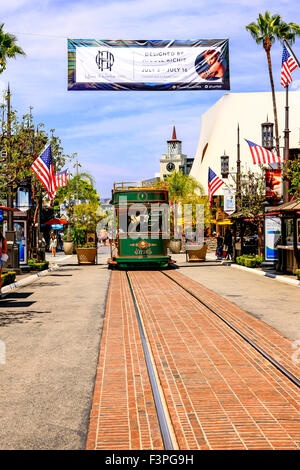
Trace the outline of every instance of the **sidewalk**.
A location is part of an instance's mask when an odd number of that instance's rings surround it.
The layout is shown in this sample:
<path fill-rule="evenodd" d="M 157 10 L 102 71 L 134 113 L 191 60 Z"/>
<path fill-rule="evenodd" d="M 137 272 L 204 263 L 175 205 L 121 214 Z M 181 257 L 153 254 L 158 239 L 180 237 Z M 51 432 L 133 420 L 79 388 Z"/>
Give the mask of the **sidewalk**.
<path fill-rule="evenodd" d="M 50 252 L 46 252 L 45 260 L 49 262 L 49 267 L 47 270 L 36 272 L 37 271 L 32 271 L 16 275 L 15 283 L 7 285 L 2 288 L 2 293 L 4 294 L 22 286 L 29 284 L 37 279 L 41 276 L 43 276 L 57 268 L 64 265 L 69 264 L 77 264 L 77 258 L 76 254 L 69 255 L 65 255 L 64 251 L 58 251 L 55 257 L 52 256 Z M 109 255 L 109 248 L 105 247 L 99 247 L 98 250 L 97 264 L 102 264 L 106 266 Z"/>
<path fill-rule="evenodd" d="M 222 262 L 217 261 L 214 253 L 207 253 L 206 258 L 206 262 L 214 262 L 219 265 L 227 265 L 233 268 L 239 269 L 259 275 L 274 279 L 278 281 L 287 283 L 291 285 L 300 286 L 300 281 L 298 281 L 296 276 L 291 274 L 284 274 L 275 270 L 264 270 L 261 268 L 250 268 L 236 264 L 236 263 L 227 260 L 223 260 Z M 186 255 L 182 253 L 178 255 L 171 255 L 173 259 L 179 262 L 182 267 L 184 265 L 189 266 L 193 264 L 201 264 L 201 262 L 197 263 L 193 262 L 186 262 Z"/>
<path fill-rule="evenodd" d="M 63 262 L 65 262 L 73 256 L 76 256 L 74 255 L 67 255 L 62 251 L 58 251 L 55 256 L 55 257 L 52 256 L 50 252 L 46 252 L 45 256 L 45 260 L 48 261 L 49 261 L 49 265 L 52 264 L 59 264 Z"/>
<path fill-rule="evenodd" d="M 84 449 L 98 356 L 107 289 L 110 276 L 110 272 L 105 265 L 77 265 L 77 257 L 73 255 L 66 259 L 60 258 L 61 264 L 51 272 L 43 271 L 46 275 L 36 278 L 35 282 L 25 286 L 18 291 L 12 291 L 1 301 L 0 316 L 0 340 L 5 346 L 6 354 L 5 363 L 0 364 L 1 381 L 0 394 L 0 449 L 33 449 L 37 450 Z"/>

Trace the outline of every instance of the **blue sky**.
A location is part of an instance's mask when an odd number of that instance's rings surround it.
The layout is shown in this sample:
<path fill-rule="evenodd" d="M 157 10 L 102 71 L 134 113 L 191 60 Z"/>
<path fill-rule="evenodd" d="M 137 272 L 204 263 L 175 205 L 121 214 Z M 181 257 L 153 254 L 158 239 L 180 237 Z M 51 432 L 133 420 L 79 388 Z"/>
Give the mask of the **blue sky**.
<path fill-rule="evenodd" d="M 222 91 L 133 92 L 95 91 L 67 91 L 67 38 L 124 39 L 196 39 L 229 38 L 231 92 L 270 91 L 265 51 L 254 42 L 244 26 L 257 19 L 258 13 L 268 11 L 281 14 L 285 22 L 300 22 L 300 5 L 293 0 L 252 1 L 249 6 L 248 0 L 197 1 L 193 0 L 135 0 L 129 1 L 95 0 L 0 0 L 0 21 L 5 23 L 5 30 L 16 34 L 18 43 L 28 55 L 8 62 L 7 70 L 0 76 L 0 89 L 6 87 L 9 80 L 12 93 L 12 105 L 23 115 L 33 106 L 34 122 L 43 122 L 48 130 L 54 128 L 61 139 L 66 153 L 77 152 L 82 167 L 93 174 L 101 197 L 109 196 L 114 181 L 132 181 L 153 177 L 159 170 L 159 159 L 166 150 L 166 140 L 171 137 L 172 125 L 176 125 L 177 135 L 183 142 L 183 152 L 190 157 L 195 156 L 201 125 L 201 114 L 224 95 Z M 276 90 L 282 91 L 280 84 L 280 73 L 282 48 L 279 43 L 272 46 L 272 60 Z M 300 88 L 300 73 L 295 71 L 293 89 Z M 300 56 L 300 37 L 295 44 L 295 53 Z"/>

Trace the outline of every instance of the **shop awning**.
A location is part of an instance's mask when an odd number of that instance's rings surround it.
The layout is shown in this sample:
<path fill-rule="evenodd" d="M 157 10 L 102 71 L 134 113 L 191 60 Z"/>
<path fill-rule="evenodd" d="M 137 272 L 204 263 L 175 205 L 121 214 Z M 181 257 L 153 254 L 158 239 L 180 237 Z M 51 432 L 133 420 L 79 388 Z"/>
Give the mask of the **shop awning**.
<path fill-rule="evenodd" d="M 265 212 L 264 217 L 267 216 L 279 215 L 281 213 L 279 212 L 269 212 L 271 213 L 266 213 Z"/>
<path fill-rule="evenodd" d="M 266 210 L 266 212 L 270 212 L 274 211 L 274 209 L 281 212 L 291 212 L 300 210 L 300 201 L 298 200 L 293 200 L 275 207 L 277 208 L 276 209 L 273 207 L 268 207 Z"/>
<path fill-rule="evenodd" d="M 60 225 L 67 224 L 67 221 L 60 219 L 54 218 L 49 221 L 45 222 L 45 225 Z"/>
<path fill-rule="evenodd" d="M 17 208 L 12 208 L 4 206 L 0 206 L 0 210 L 4 210 L 15 211 L 21 211 Z"/>
<path fill-rule="evenodd" d="M 219 221 L 214 222 L 218 225 L 231 225 L 234 223 L 229 219 L 225 219 L 219 222 Z"/>

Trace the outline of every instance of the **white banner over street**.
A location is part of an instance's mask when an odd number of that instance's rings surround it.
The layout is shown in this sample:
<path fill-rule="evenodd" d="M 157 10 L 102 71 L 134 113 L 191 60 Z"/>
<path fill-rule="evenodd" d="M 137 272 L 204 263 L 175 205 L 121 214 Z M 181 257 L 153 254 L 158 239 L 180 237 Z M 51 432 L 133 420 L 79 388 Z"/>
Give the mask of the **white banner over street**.
<path fill-rule="evenodd" d="M 68 46 L 69 61 L 68 66 L 69 77 L 68 90 L 74 90 L 95 89 L 100 90 L 174 90 L 225 89 L 229 89 L 229 73 L 228 40 L 164 41 L 105 41 L 68 39 Z"/>

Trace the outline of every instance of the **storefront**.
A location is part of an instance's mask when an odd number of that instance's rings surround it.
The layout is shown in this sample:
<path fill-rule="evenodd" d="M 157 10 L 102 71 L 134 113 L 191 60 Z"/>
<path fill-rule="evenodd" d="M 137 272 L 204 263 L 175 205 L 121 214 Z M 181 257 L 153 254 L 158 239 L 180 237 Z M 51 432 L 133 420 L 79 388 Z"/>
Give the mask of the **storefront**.
<path fill-rule="evenodd" d="M 278 260 L 277 269 L 280 271 L 295 274 L 296 270 L 300 268 L 300 201 L 291 201 L 275 208 L 281 220 L 281 234 L 276 244 L 276 248 L 278 251 Z M 271 207 L 266 212 L 272 212 Z"/>
<path fill-rule="evenodd" d="M 19 265 L 26 265 L 28 257 L 28 221 L 27 212 L 23 211 L 19 211 L 14 213 L 14 222 L 15 240 L 19 247 Z M 7 215 L 5 210 L 5 214 L 3 218 L 3 233 L 6 237 L 7 227 Z"/>

